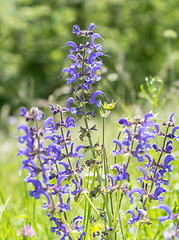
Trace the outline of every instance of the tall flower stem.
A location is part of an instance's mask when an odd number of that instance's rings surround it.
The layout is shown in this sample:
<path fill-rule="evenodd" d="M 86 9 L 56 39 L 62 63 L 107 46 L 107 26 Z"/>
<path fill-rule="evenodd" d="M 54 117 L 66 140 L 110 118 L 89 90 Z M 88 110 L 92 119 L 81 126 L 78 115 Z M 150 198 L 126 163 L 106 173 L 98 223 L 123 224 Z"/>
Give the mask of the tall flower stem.
<path fill-rule="evenodd" d="M 40 152 L 40 141 L 39 130 L 38 123 L 37 119 L 35 119 L 37 134 L 38 148 L 38 152 Z M 42 170 L 43 170 L 43 166 L 41 160 L 40 155 L 38 155 L 38 159 Z"/>
<path fill-rule="evenodd" d="M 168 124 L 166 131 L 165 137 L 163 143 L 163 144 L 160 155 L 157 162 L 157 166 L 159 164 L 164 151 L 166 141 L 169 128 L 169 126 Z M 137 239 L 139 235 L 142 223 L 143 222 L 139 222 L 136 232 L 134 240 L 138 240 Z M 151 193 L 154 185 L 154 181 L 152 181 L 148 194 Z M 144 209 L 146 205 L 148 197 L 146 195 L 142 208 Z M 157 167 L 156 167 L 154 173 L 153 178 L 154 180 L 157 171 Z"/>
<path fill-rule="evenodd" d="M 99 187 L 103 186 L 102 185 L 101 175 L 97 166 L 95 166 L 94 169 L 93 173 L 93 177 L 91 185 L 91 190 L 93 190 L 95 181 L 95 176 L 97 172 L 97 176 L 99 183 Z M 86 35 L 84 38 L 84 48 L 82 62 L 82 77 L 83 75 L 82 81 L 82 85 L 84 85 L 85 81 L 84 77 L 85 75 L 85 64 L 86 40 Z M 86 226 L 86 235 L 85 239 L 88 239 L 90 223 L 90 220 L 92 208 L 90 204 L 88 204 L 88 210 Z M 108 217 L 109 226 L 111 227 L 112 226 L 112 222 L 110 210 L 109 209 L 107 197 L 104 195 L 103 194 L 103 198 L 105 205 Z M 84 120 L 86 129 L 89 130 L 89 127 L 87 119 L 86 114 L 84 99 L 84 88 L 82 91 L 82 108 L 84 115 Z M 92 150 L 92 154 L 94 159 L 96 159 L 96 155 L 95 153 L 94 146 L 90 134 L 88 138 L 90 146 Z M 86 205 L 84 215 L 86 215 L 87 207 Z"/>
<path fill-rule="evenodd" d="M 123 196 L 124 195 L 121 196 L 121 188 L 122 184 L 123 181 L 121 179 L 119 186 L 118 192 L 117 195 L 116 208 L 114 218 L 113 227 L 115 230 L 116 226 L 117 215 L 119 215 L 119 219 L 120 227 L 122 235 L 123 240 L 125 240 L 124 231 L 123 232 L 122 222 L 121 220 L 119 211 L 121 204 Z M 130 154 L 127 161 L 126 168 L 126 172 L 129 165 L 132 154 L 132 151 L 134 143 L 134 138 L 136 133 L 137 127 L 137 122 L 135 125 L 134 132 L 131 144 L 131 147 Z M 121 197 L 121 198 L 120 199 L 120 195 Z"/>
<path fill-rule="evenodd" d="M 105 117 L 102 117 L 102 137 L 103 153 L 102 155 L 103 159 L 104 168 L 105 182 L 105 187 L 107 184 L 107 174 L 109 173 L 108 162 L 106 151 L 105 144 Z M 110 198 L 111 210 L 112 216 L 114 213 L 113 207 L 112 194 L 110 194 Z M 107 202 L 108 200 L 108 194 L 107 196 Z"/>
<path fill-rule="evenodd" d="M 66 151 L 68 162 L 70 166 L 71 170 L 73 170 L 73 166 L 70 159 L 67 146 L 66 141 L 64 141 L 65 145 L 65 149 Z M 64 136 L 63 127 L 61 127 L 61 133 L 64 140 Z M 62 110 L 61 112 L 60 110 L 61 122 L 63 122 Z M 76 176 L 75 174 L 75 178 L 77 181 L 78 183 L 78 178 L 77 180 Z"/>

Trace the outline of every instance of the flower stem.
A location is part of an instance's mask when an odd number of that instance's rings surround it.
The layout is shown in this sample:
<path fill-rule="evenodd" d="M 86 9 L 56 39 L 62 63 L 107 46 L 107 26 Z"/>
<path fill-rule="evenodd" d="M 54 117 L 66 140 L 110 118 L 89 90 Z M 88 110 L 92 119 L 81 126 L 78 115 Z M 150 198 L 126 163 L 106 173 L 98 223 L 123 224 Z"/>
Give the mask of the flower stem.
<path fill-rule="evenodd" d="M 168 124 L 166 131 L 165 137 L 163 143 L 163 144 L 160 155 L 157 162 L 157 166 L 159 164 L 164 151 L 166 141 L 169 128 L 169 126 Z M 136 232 L 134 240 L 137 240 L 138 236 L 139 235 L 142 223 L 143 222 L 139 222 Z M 154 181 L 152 181 L 148 194 L 151 193 L 154 185 Z M 147 202 L 147 196 L 144 201 L 143 206 L 142 208 L 144 209 Z M 157 171 L 157 167 L 155 167 L 154 176 L 153 174 L 153 178 L 154 180 Z"/>

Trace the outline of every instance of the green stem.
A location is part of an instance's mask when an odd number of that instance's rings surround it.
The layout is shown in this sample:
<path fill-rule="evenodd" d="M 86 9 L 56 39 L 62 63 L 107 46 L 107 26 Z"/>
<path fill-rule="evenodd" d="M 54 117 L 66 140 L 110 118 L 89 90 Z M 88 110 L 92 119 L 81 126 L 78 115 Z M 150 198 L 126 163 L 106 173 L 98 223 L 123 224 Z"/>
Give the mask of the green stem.
<path fill-rule="evenodd" d="M 119 215 L 119 219 L 120 227 L 123 239 L 123 240 L 125 239 L 124 234 L 123 228 L 122 226 L 122 222 L 120 217 L 120 213 L 119 212 L 123 196 L 122 198 L 122 195 L 120 200 L 121 191 L 122 181 L 122 179 L 120 182 L 118 191 L 117 196 L 117 201 L 115 213 L 114 218 L 113 227 L 115 230 L 116 226 L 116 221 L 118 213 Z M 131 144 L 131 148 L 129 158 L 128 156 L 128 160 L 126 166 L 126 172 L 129 165 L 132 154 L 132 151 L 134 143 L 134 138 L 136 133 L 137 127 L 137 122 L 135 125 L 133 137 Z"/>
<path fill-rule="evenodd" d="M 97 166 L 95 166 L 94 169 L 92 182 L 91 187 L 91 191 L 94 187 L 95 179 L 95 174 L 97 171 L 97 176 L 99 183 L 100 188 L 102 185 L 101 175 Z M 88 208 L 87 220 L 86 227 L 86 235 L 85 239 L 87 240 L 88 239 L 90 223 L 91 212 L 92 208 L 91 205 L 88 204 L 89 207 Z M 84 114 L 84 118 L 86 129 L 90 130 L 89 129 L 88 122 L 86 116 L 85 106 L 84 99 L 84 89 L 82 92 L 82 109 Z M 111 214 L 109 210 L 108 201 L 107 203 L 107 198 L 104 194 L 103 196 L 103 200 L 104 200 L 107 212 L 109 224 L 110 228 L 112 225 Z M 94 148 L 92 141 L 91 136 L 88 137 L 90 146 L 92 150 L 93 158 L 96 159 L 96 156 Z M 82 73 L 82 75 L 86 74 L 85 73 L 84 65 L 85 55 L 85 47 L 84 47 L 83 56 Z M 87 46 L 86 45 L 86 37 L 85 35 L 84 42 L 84 46 Z M 83 77 L 82 82 L 83 85 L 85 81 L 84 78 L 84 77 Z M 83 214 L 86 215 L 86 213 Z"/>
<path fill-rule="evenodd" d="M 161 152 L 159 158 L 157 162 L 157 166 L 159 164 L 164 151 L 166 141 L 169 128 L 169 124 L 167 127 L 167 128 L 163 144 Z M 142 223 L 143 222 L 139 222 L 136 232 L 134 240 L 138 240 L 137 239 L 139 235 Z M 152 181 L 148 194 L 151 193 L 154 185 L 154 181 Z M 147 197 L 146 195 L 142 208 L 144 209 L 147 202 Z M 154 180 L 157 171 L 157 167 L 156 167 L 154 173 L 153 178 Z"/>
<path fill-rule="evenodd" d="M 117 198 L 116 209 L 114 217 L 113 226 L 114 230 L 116 227 L 116 222 L 118 211 L 119 204 L 120 200 L 120 195 L 122 183 L 122 181 L 120 181 L 119 190 L 118 188 Z"/>
<path fill-rule="evenodd" d="M 100 213 L 96 208 L 88 196 L 84 190 L 82 193 L 86 198 L 89 203 L 97 215 L 103 220 L 103 219 L 100 214 Z"/>

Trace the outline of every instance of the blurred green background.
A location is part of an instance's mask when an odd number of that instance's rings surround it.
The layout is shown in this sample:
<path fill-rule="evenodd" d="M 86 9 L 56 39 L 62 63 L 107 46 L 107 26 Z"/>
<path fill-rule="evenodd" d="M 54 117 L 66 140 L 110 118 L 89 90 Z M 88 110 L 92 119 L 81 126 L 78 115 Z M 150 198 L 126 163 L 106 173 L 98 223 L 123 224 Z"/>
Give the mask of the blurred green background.
<path fill-rule="evenodd" d="M 60 91 L 59 88 L 64 87 L 66 83 L 64 76 L 57 78 L 65 64 L 64 62 L 68 54 L 68 48 L 58 49 L 71 40 L 79 43 L 83 39 L 78 39 L 72 33 L 72 25 L 77 24 L 83 29 L 87 29 L 92 21 L 100 28 L 94 30 L 99 33 L 107 42 L 102 42 L 103 48 L 103 52 L 111 57 L 103 57 L 106 72 L 103 76 L 103 80 L 97 84 L 97 87 L 112 95 L 116 94 L 113 99 L 117 97 L 125 104 L 130 104 L 136 102 L 141 83 L 143 83 L 146 76 L 157 76 L 163 79 L 166 87 L 171 86 L 176 87 L 176 81 L 179 77 L 179 68 L 177 68 L 179 61 L 179 42 L 176 34 L 178 30 L 179 22 L 179 17 L 178 10 L 179 4 L 178 0 L 124 0 L 102 0 L 98 1 L 94 0 L 52 0 L 48 1 L 36 0 L 0 0 L 0 109 L 5 105 L 7 111 L 12 115 L 21 106 L 28 106 L 37 105 L 44 108 L 46 98 L 55 91 L 55 98 L 59 100 L 63 99 L 64 94 L 70 94 L 72 86 L 68 86 Z M 170 33 L 163 33 L 168 29 L 172 29 L 176 32 Z M 115 93 L 111 90 L 115 88 Z"/>

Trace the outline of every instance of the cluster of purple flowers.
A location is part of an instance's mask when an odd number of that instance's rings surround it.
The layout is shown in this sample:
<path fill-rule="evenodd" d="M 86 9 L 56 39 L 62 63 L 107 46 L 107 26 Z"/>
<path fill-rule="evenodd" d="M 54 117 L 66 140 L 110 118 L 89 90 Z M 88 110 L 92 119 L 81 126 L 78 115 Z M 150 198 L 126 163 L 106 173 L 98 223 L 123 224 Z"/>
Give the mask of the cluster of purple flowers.
<path fill-rule="evenodd" d="M 56 232 L 57 235 L 62 235 L 60 239 L 63 239 L 70 234 L 70 231 L 76 230 L 81 232 L 84 226 L 77 224 L 83 220 L 80 216 L 74 218 L 68 228 L 60 219 L 54 217 L 55 212 L 65 213 L 71 210 L 70 201 L 71 195 L 74 196 L 83 191 L 83 183 L 81 175 L 83 167 L 78 160 L 83 158 L 82 149 L 84 145 L 78 145 L 74 151 L 74 141 L 71 136 L 70 129 L 75 127 L 75 120 L 71 117 L 67 117 L 65 121 L 63 118 L 63 112 L 69 110 L 68 105 L 66 108 L 58 110 L 61 116 L 61 122 L 55 122 L 52 116 L 44 120 L 44 114 L 36 108 L 32 108 L 29 112 L 25 107 L 21 108 L 20 115 L 26 118 L 26 121 L 33 121 L 34 125 L 28 128 L 25 124 L 20 124 L 17 128 L 17 130 L 22 130 L 25 134 L 19 137 L 19 141 L 21 144 L 25 144 L 25 147 L 19 149 L 17 156 L 23 156 L 22 164 L 21 168 L 28 170 L 28 176 L 24 178 L 25 182 L 30 183 L 34 186 L 34 190 L 29 192 L 29 196 L 39 199 L 43 195 L 46 197 L 47 201 L 43 206 L 43 210 L 47 210 L 47 216 L 51 217 L 50 220 L 55 222 L 56 226 L 51 228 L 51 232 Z M 74 158 L 77 159 L 75 169 L 70 161 Z M 58 202 L 54 203 L 53 196 L 58 196 Z M 69 196 L 66 202 L 62 200 L 65 195 Z M 58 135 L 57 130 L 62 133 Z M 68 162 L 64 161 L 68 158 Z M 68 185 L 64 183 L 68 181 Z"/>
<path fill-rule="evenodd" d="M 117 216 L 119 209 L 119 196 L 121 191 L 129 199 L 129 203 L 136 206 L 132 209 L 127 210 L 127 215 L 131 213 L 131 218 L 126 221 L 130 225 L 142 222 L 150 224 L 148 217 L 146 206 L 147 201 L 155 200 L 160 202 L 164 202 L 164 195 L 166 191 L 165 186 L 169 184 L 169 180 L 166 177 L 168 173 L 172 173 L 173 167 L 170 163 L 176 159 L 172 154 L 172 139 L 178 141 L 179 137 L 175 134 L 179 126 L 175 126 L 172 114 L 168 123 L 162 123 L 166 128 L 165 132 L 160 129 L 161 127 L 154 121 L 154 117 L 152 113 L 147 113 L 142 120 L 139 116 L 131 120 L 124 118 L 119 119 L 119 125 L 122 125 L 121 138 L 113 141 L 116 147 L 112 152 L 116 162 L 111 168 L 108 168 L 106 150 L 104 146 L 99 142 L 93 145 L 91 135 L 94 130 L 96 130 L 96 126 L 89 127 L 88 122 L 90 118 L 95 116 L 92 109 L 87 112 L 85 106 L 88 104 L 101 108 L 102 104 L 98 97 L 104 97 L 106 101 L 110 101 L 102 91 L 90 92 L 93 83 L 100 80 L 101 76 L 97 74 L 97 70 L 102 70 L 102 45 L 94 43 L 96 38 L 103 38 L 97 33 L 93 33 L 93 30 L 96 26 L 92 23 L 88 30 L 81 30 L 77 25 L 73 26 L 73 32 L 79 37 L 84 36 L 84 43 L 77 46 L 74 42 L 70 41 L 64 46 L 70 46 L 68 58 L 73 61 L 69 68 L 64 68 L 61 73 L 68 74 L 67 81 L 67 85 L 79 81 L 73 88 L 74 97 L 69 98 L 65 107 L 58 105 L 55 107 L 50 104 L 53 115 L 45 119 L 44 113 L 36 107 L 32 108 L 29 112 L 25 107 L 21 108 L 20 115 L 33 125 L 28 127 L 26 124 L 20 124 L 16 130 L 23 131 L 24 135 L 20 136 L 18 141 L 25 146 L 19 149 L 17 156 L 23 156 L 22 164 L 21 168 L 28 170 L 28 176 L 23 179 L 27 184 L 31 183 L 34 189 L 28 194 L 38 200 L 43 194 L 47 200 L 43 207 L 54 226 L 50 230 L 62 239 L 88 239 L 89 235 L 89 222 L 92 222 L 92 208 L 104 225 L 104 231 L 91 234 L 93 239 L 99 236 L 103 239 L 112 239 L 116 234 Z M 71 203 L 73 197 L 76 202 L 83 193 L 86 198 L 86 205 L 83 217 L 78 215 L 71 219 L 68 212 L 73 211 Z M 68 114 L 73 114 L 80 118 L 84 118 L 85 127 L 80 127 L 80 144 L 75 147 L 76 142 L 72 138 L 71 129 L 76 128 L 75 119 Z M 130 184 L 130 176 L 128 169 L 132 158 L 136 163 L 137 169 L 139 176 L 136 180 L 139 185 L 133 188 Z M 161 223 L 167 220 L 174 220 L 177 216 L 173 216 L 167 205 L 160 205 L 159 208 L 163 209 L 168 213 L 168 217 L 159 217 Z M 84 185 L 84 171 L 87 167 L 92 172 L 93 180 Z M 98 206 L 93 206 L 93 198 L 100 196 L 100 194 L 103 198 L 103 209 L 99 211 L 101 204 Z M 91 150 L 92 156 L 91 160 L 85 160 L 86 165 L 84 164 L 83 155 L 87 150 Z M 160 137 L 164 140 L 161 147 L 155 140 Z M 117 196 L 116 212 L 114 211 L 113 200 Z M 164 236 L 165 239 L 169 239 L 169 233 L 166 229 Z M 89 146 L 84 139 L 86 136 L 89 140 Z M 111 204 L 111 213 L 108 206 L 109 200 Z M 155 157 L 150 153 L 155 151 Z M 121 155 L 123 156 L 122 161 L 119 160 Z M 123 161 L 126 156 L 128 161 Z M 178 237 L 177 232 L 174 236 Z M 55 121 L 58 117 L 59 121 Z"/>
<path fill-rule="evenodd" d="M 172 171 L 174 167 L 170 162 L 175 161 L 174 157 L 171 153 L 173 148 L 172 145 L 172 141 L 174 138 L 178 142 L 178 137 L 176 134 L 176 130 L 179 129 L 179 126 L 175 126 L 173 118 L 174 113 L 171 114 L 170 119 L 168 123 L 163 122 L 163 126 L 166 128 L 164 132 L 160 130 L 160 126 L 152 119 L 149 118 L 153 118 L 153 114 L 148 113 L 144 116 L 144 120 L 137 117 L 132 120 L 128 120 L 124 118 L 119 119 L 119 124 L 122 124 L 124 127 L 122 131 L 124 133 L 123 140 L 120 141 L 117 139 L 113 141 L 118 147 L 118 150 L 111 151 L 115 157 L 118 155 L 128 155 L 128 159 L 127 166 L 123 162 L 123 172 L 127 175 L 126 171 L 129 165 L 131 157 L 135 157 L 140 165 L 137 169 L 141 172 L 143 176 L 137 178 L 137 182 L 141 183 L 141 187 L 135 187 L 130 190 L 128 189 L 127 185 L 121 188 L 124 193 L 129 199 L 130 203 L 133 204 L 136 202 L 137 206 L 135 208 L 138 214 L 136 215 L 133 210 L 129 210 L 125 213 L 131 213 L 132 219 L 128 219 L 128 224 L 131 225 L 136 222 L 141 220 L 144 222 L 149 223 L 146 206 L 147 201 L 151 202 L 151 200 L 157 200 L 160 202 L 164 201 L 164 195 L 162 194 L 166 192 L 165 186 L 169 184 L 169 179 L 166 178 Z M 168 214 L 168 217 L 160 217 L 159 219 L 162 224 L 166 219 L 172 220 L 178 216 L 178 214 L 172 215 L 170 208 L 166 205 L 160 205 L 159 208 L 163 208 Z M 158 139 L 157 142 L 162 142 L 162 146 L 159 146 L 155 143 L 151 143 L 156 139 Z M 163 235 L 165 239 L 169 239 L 167 229 Z M 120 178 L 115 178 L 116 181 L 128 178 L 122 177 L 120 172 Z M 137 201 L 135 196 L 132 195 L 136 192 L 139 197 Z M 159 137 L 163 139 L 163 141 L 159 141 Z M 152 153 L 149 154 L 149 150 L 153 150 Z M 137 208 L 141 205 L 141 209 Z M 144 163 L 142 168 L 141 163 Z M 156 159 L 156 154 L 154 152 L 158 155 Z"/>

